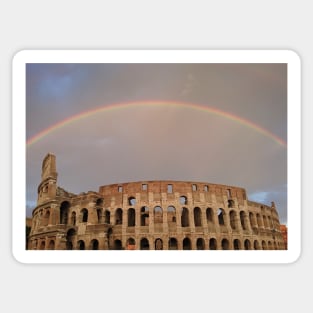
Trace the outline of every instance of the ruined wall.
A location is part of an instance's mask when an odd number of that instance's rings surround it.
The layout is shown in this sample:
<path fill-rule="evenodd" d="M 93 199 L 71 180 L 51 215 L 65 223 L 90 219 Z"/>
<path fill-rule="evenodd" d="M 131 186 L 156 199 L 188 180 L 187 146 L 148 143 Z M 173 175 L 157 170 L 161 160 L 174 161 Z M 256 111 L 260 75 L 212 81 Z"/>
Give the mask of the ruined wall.
<path fill-rule="evenodd" d="M 274 204 L 268 206 L 247 200 L 245 189 L 237 187 L 199 182 L 173 181 L 143 181 L 109 185 L 100 187 L 98 192 L 89 192 L 75 195 L 58 188 L 55 197 L 39 204 L 33 212 L 32 230 L 30 236 L 29 249 L 102 249 L 179 250 L 206 250 L 233 249 L 237 250 L 280 249 L 285 249 L 284 241 L 281 232 L 279 218 Z"/>

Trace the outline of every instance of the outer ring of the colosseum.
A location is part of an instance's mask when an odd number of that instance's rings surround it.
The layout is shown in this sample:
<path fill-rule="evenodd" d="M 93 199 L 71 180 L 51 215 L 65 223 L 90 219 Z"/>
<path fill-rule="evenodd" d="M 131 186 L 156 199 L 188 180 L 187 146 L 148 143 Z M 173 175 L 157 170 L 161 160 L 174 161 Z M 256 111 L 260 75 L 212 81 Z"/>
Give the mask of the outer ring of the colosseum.
<path fill-rule="evenodd" d="M 68 192 L 57 186 L 57 175 L 53 167 L 45 173 L 43 168 L 42 181 L 38 187 L 38 198 L 37 207 L 33 210 L 31 231 L 29 237 L 28 249 L 33 250 L 179 250 L 281 250 L 285 249 L 279 218 L 274 202 L 271 206 L 247 200 L 245 188 L 202 182 L 172 181 L 144 181 L 115 184 L 101 186 L 98 192 L 91 191 L 76 195 Z"/>

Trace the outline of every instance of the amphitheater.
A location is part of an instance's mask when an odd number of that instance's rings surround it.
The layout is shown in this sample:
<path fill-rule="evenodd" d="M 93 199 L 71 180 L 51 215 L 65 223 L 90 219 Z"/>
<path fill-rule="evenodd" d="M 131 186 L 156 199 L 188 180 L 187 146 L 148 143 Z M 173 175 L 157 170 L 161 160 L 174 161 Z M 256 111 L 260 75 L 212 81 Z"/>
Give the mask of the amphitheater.
<path fill-rule="evenodd" d="M 37 205 L 32 214 L 31 230 L 28 238 L 27 249 L 32 250 L 282 250 L 286 249 L 280 226 L 279 218 L 274 202 L 269 205 L 248 201 L 245 188 L 202 182 L 172 181 L 149 181 L 131 182 L 101 186 L 98 192 L 90 191 L 76 195 L 66 191 L 57 185 L 56 156 L 48 152 L 42 163 L 41 181 L 38 187 L 38 196 Z"/>

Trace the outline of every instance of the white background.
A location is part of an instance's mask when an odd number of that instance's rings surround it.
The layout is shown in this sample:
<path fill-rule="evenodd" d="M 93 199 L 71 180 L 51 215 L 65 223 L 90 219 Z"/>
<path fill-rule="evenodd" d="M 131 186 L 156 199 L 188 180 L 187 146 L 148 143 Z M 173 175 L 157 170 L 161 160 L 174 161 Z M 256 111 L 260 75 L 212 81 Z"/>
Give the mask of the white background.
<path fill-rule="evenodd" d="M 1 15 L 0 22 L 1 42 L 0 57 L 0 101 L 1 166 L 0 170 L 2 203 L 0 219 L 1 261 L 1 306 L 10 312 L 24 310 L 36 312 L 76 311 L 119 311 L 153 312 L 166 311 L 183 312 L 208 311 L 228 312 L 232 310 L 244 312 L 271 312 L 275 310 L 291 312 L 303 308 L 307 312 L 312 311 L 311 290 L 310 283 L 312 276 L 312 213 L 309 181 L 312 175 L 312 151 L 310 139 L 312 110 L 312 66 L 313 46 L 311 36 L 312 23 L 310 1 L 222 1 L 211 3 L 207 1 L 115 1 L 111 3 L 103 1 L 20 1 L 1 1 L 0 8 Z M 169 265 L 135 264 L 130 265 L 86 264 L 40 264 L 29 265 L 16 262 L 12 255 L 11 168 L 11 105 L 12 101 L 11 86 L 11 62 L 15 53 L 25 49 L 290 49 L 298 53 L 302 62 L 302 249 L 300 258 L 292 264 L 197 264 L 191 265 L 173 264 Z M 26 208 L 21 208 L 22 215 Z M 300 169 L 299 164 L 294 165 Z"/>

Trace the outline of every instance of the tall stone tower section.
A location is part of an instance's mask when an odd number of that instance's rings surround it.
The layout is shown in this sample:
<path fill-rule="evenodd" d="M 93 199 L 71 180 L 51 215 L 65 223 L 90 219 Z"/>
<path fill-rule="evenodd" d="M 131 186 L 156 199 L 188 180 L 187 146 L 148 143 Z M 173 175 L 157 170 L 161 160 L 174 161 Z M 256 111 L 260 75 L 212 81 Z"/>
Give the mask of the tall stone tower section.
<path fill-rule="evenodd" d="M 44 159 L 42 163 L 41 183 L 39 184 L 38 189 L 38 195 L 37 206 L 47 201 L 55 199 L 56 195 L 57 187 L 57 181 L 56 162 L 56 158 L 54 154 L 48 153 Z"/>

